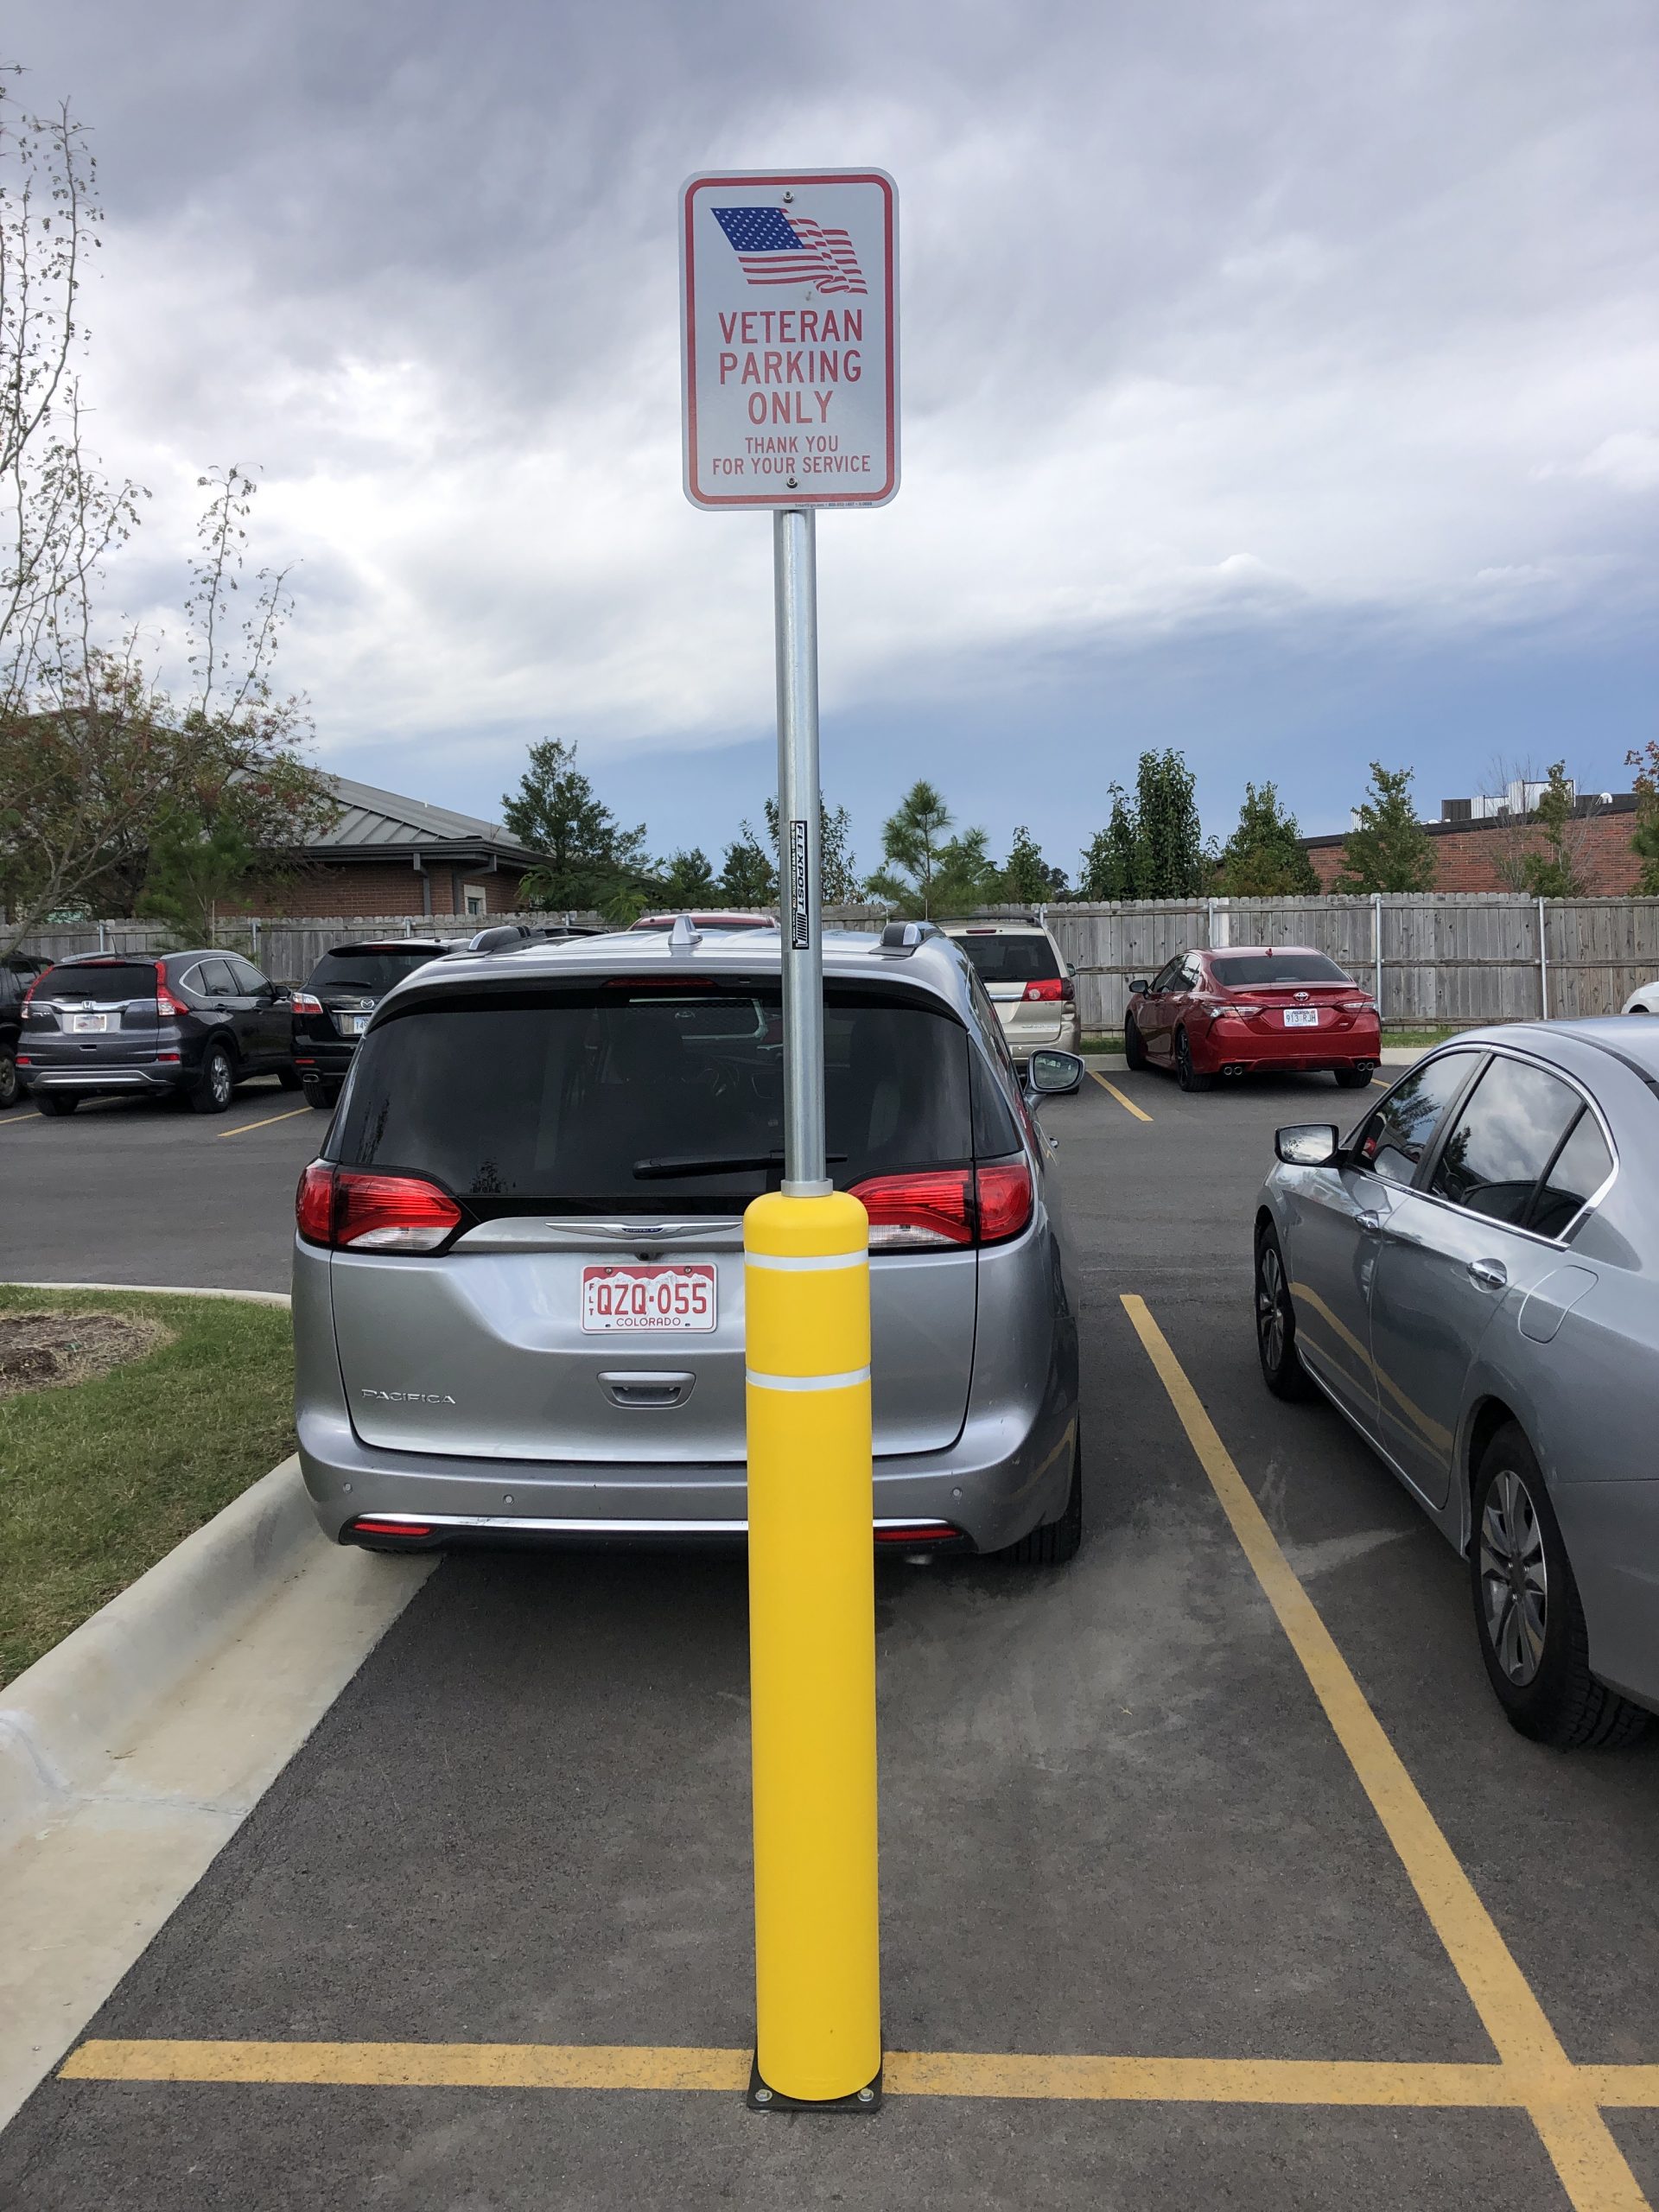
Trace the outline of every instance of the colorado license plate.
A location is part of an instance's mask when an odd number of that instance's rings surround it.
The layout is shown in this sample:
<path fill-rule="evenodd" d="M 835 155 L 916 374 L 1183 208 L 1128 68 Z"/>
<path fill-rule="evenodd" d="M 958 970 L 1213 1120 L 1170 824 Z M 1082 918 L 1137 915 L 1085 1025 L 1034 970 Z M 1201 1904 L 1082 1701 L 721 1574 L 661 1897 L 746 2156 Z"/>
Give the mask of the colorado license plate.
<path fill-rule="evenodd" d="M 1287 1028 L 1318 1027 L 1319 1011 L 1314 1008 L 1303 1009 L 1286 1009 L 1283 1013 L 1283 1024 Z"/>
<path fill-rule="evenodd" d="M 73 1014 L 69 1016 L 69 1027 L 72 1033 L 103 1033 L 107 1029 L 109 1017 L 103 1014 Z"/>
<path fill-rule="evenodd" d="M 582 1282 L 582 1329 L 588 1333 L 619 1331 L 669 1331 L 713 1332 L 716 1319 L 716 1269 L 713 1263 L 593 1265 L 583 1267 Z"/>

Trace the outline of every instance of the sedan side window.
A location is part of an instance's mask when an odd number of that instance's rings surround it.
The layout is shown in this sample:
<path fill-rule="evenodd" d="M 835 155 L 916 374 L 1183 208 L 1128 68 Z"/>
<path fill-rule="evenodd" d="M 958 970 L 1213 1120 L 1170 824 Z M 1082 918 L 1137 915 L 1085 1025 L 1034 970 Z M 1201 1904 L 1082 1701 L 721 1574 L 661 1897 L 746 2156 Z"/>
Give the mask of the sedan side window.
<path fill-rule="evenodd" d="M 1612 1173 L 1613 1160 L 1595 1116 L 1587 1108 L 1584 1109 L 1545 1176 L 1526 1225 L 1538 1234 L 1555 1240 L 1564 1236 L 1586 1204 L 1599 1192 Z"/>
<path fill-rule="evenodd" d="M 1184 956 L 1178 956 L 1155 977 L 1151 986 L 1151 991 L 1154 995 L 1179 988 Z"/>
<path fill-rule="evenodd" d="M 1351 1149 L 1355 1160 L 1389 1181 L 1409 1184 L 1446 1111 L 1461 1090 L 1476 1061 L 1473 1052 L 1447 1053 L 1418 1066 L 1399 1084 L 1363 1127 Z"/>
<path fill-rule="evenodd" d="M 1433 1194 L 1490 1218 L 1516 1225 L 1525 1223 L 1539 1182 L 1580 1109 L 1580 1097 L 1568 1085 L 1538 1068 L 1499 1056 L 1491 1062 L 1462 1110 L 1439 1157 L 1429 1186 Z"/>

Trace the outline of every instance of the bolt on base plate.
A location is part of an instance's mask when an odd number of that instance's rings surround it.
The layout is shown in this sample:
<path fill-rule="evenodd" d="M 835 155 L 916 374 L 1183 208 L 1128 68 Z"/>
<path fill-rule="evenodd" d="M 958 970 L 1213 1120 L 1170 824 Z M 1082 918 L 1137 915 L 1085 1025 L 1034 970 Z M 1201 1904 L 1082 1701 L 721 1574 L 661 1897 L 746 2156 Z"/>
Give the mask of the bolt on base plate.
<path fill-rule="evenodd" d="M 792 2098 L 769 2088 L 760 2076 L 757 2059 L 753 2062 L 746 2102 L 750 2110 L 763 2113 L 799 2113 L 869 2114 L 880 2110 L 882 2101 L 882 2074 L 879 2069 L 872 2082 L 847 2097 L 819 2101 Z"/>

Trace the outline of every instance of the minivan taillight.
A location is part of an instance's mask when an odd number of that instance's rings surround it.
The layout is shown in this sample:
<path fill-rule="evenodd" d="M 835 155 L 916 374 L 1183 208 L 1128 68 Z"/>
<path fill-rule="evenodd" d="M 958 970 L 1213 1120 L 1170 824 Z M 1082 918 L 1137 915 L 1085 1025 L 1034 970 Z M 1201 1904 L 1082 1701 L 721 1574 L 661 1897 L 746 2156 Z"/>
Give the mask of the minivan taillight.
<path fill-rule="evenodd" d="M 441 1247 L 463 1219 L 461 1210 L 444 1191 L 422 1178 L 372 1174 L 340 1169 L 321 1160 L 311 1163 L 302 1173 L 296 1194 L 296 1223 L 302 1240 L 327 1249 L 426 1253 Z"/>
<path fill-rule="evenodd" d="M 1028 1001 L 1070 1001 L 1075 995 L 1075 986 L 1071 978 L 1056 977 L 1029 982 L 1025 987 L 1024 997 Z"/>
<path fill-rule="evenodd" d="M 851 1193 L 864 1205 L 870 1221 L 869 1246 L 872 1251 L 968 1247 L 1005 1241 L 1020 1233 L 1029 1222 L 1033 1205 L 1029 1164 L 1022 1158 L 967 1169 L 927 1171 L 871 1178 L 853 1186 Z"/>

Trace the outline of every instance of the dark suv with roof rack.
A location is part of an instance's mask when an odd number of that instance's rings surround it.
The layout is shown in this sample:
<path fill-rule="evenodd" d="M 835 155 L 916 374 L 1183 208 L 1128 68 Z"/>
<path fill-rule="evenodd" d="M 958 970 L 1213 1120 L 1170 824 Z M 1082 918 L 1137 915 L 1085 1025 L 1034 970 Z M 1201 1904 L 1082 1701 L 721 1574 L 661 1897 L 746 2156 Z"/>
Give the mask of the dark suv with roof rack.
<path fill-rule="evenodd" d="M 183 1096 L 199 1113 L 224 1112 L 238 1084 L 251 1077 L 274 1072 L 285 1087 L 294 1088 L 290 998 L 248 961 L 210 947 L 158 956 L 89 954 L 57 962 L 35 978 L 23 1001 L 16 1068 L 41 1113 L 51 1116 L 68 1115 L 87 1096 L 111 1095 Z"/>
<path fill-rule="evenodd" d="M 393 987 L 426 963 L 466 946 L 467 941 L 427 937 L 347 942 L 331 946 L 321 957 L 304 985 L 293 995 L 295 1065 L 308 1103 L 315 1109 L 332 1111 L 362 1034 L 378 1003 Z"/>

